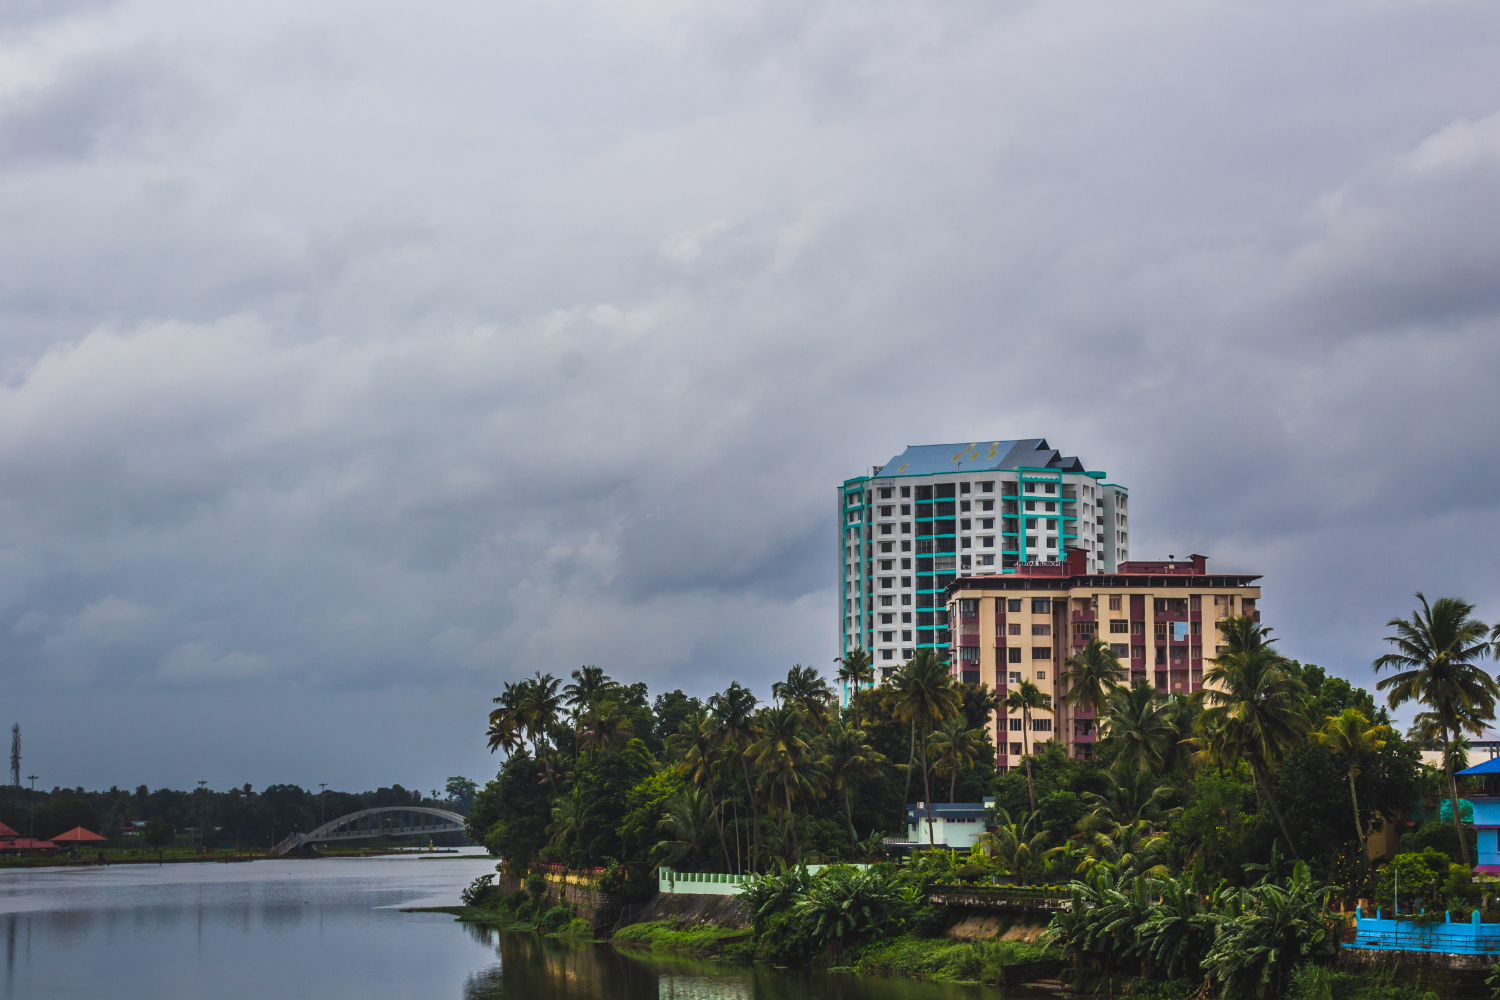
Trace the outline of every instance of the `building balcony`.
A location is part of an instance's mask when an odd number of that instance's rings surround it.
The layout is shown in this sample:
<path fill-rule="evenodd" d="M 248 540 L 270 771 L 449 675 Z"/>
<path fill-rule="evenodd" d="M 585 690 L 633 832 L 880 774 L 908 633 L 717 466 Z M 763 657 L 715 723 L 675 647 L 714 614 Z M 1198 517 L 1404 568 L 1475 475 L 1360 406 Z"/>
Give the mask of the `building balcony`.
<path fill-rule="evenodd" d="M 1081 611 L 1075 610 L 1071 612 L 1071 620 L 1074 622 L 1093 622 L 1098 620 L 1098 614 L 1094 611 Z"/>

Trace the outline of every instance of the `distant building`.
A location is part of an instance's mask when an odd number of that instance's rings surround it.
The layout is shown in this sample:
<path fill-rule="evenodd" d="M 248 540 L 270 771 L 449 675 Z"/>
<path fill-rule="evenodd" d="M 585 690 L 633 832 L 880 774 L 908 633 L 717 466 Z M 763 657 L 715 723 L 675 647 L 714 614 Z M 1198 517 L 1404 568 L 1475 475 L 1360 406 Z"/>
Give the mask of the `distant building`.
<path fill-rule="evenodd" d="M 868 474 L 845 480 L 838 489 L 840 610 L 840 651 L 861 647 L 870 651 L 881 679 L 926 647 L 945 653 L 950 643 L 948 615 L 941 594 L 954 580 L 968 575 L 1017 573 L 1029 566 L 1056 566 L 1070 548 L 1082 553 L 1084 572 L 1110 573 L 1129 556 L 1128 489 L 1103 482 L 1106 473 L 1087 470 L 1079 458 L 1062 456 L 1044 438 L 912 446 Z"/>
<path fill-rule="evenodd" d="M 1064 705 L 1058 679 L 1067 659 L 1097 635 L 1109 643 L 1129 672 L 1129 681 L 1146 680 L 1163 694 L 1186 693 L 1201 689 L 1204 660 L 1219 653 L 1218 620 L 1244 614 L 1258 621 L 1259 574 L 1208 572 L 1205 556 L 1122 563 L 1107 574 L 1089 571 L 1090 559 L 1085 551 L 1072 549 L 1064 566 L 1022 566 L 1014 573 L 959 577 L 949 583 L 942 599 L 951 622 L 949 646 L 943 651 L 960 680 L 988 684 L 1004 701 L 1010 686 L 1029 679 L 1051 698 L 1052 710 L 1032 713 L 1030 734 L 1023 733 L 1024 719 L 999 709 L 989 728 L 997 747 L 997 765 L 1003 769 L 1020 764 L 1024 746 L 1058 740 L 1076 757 L 1090 757 L 1097 735 L 1092 710 Z"/>
<path fill-rule="evenodd" d="M 962 850 L 971 849 L 980 836 L 986 831 L 986 813 L 997 802 L 992 796 L 978 803 L 933 803 L 930 807 L 923 803 L 908 804 L 906 811 L 907 837 L 905 841 L 887 840 L 888 846 L 905 847 L 919 849 L 929 845 L 927 817 L 929 807 L 932 817 L 932 842 L 935 847 Z"/>

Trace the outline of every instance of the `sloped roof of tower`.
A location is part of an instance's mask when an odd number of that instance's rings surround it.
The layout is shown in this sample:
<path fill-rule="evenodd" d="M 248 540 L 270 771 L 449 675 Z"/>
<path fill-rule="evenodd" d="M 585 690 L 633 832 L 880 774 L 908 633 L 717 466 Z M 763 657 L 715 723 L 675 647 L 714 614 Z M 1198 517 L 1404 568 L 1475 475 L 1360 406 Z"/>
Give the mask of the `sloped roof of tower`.
<path fill-rule="evenodd" d="M 1067 472 L 1083 472 L 1085 466 L 1075 457 L 1063 457 L 1059 451 L 1050 448 L 1045 439 L 1019 439 L 910 446 L 881 467 L 879 475 L 928 475 L 945 473 L 1012 470 L 1023 466 L 1037 468 L 1054 468 Z"/>

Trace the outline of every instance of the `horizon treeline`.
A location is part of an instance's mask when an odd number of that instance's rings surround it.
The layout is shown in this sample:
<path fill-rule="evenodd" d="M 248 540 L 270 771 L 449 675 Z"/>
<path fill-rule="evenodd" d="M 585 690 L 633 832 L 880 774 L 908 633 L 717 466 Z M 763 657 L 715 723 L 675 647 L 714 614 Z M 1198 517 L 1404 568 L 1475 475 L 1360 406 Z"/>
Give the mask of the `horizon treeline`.
<path fill-rule="evenodd" d="M 164 821 L 181 834 L 198 828 L 201 813 L 207 846 L 268 847 L 290 833 L 311 831 L 321 823 L 361 809 L 391 806 L 426 806 L 466 814 L 477 790 L 473 780 L 452 776 L 443 792 L 423 793 L 396 783 L 360 793 L 308 790 L 294 784 L 273 784 L 257 792 L 250 783 L 222 791 L 206 788 L 187 790 L 139 786 L 133 791 L 112 787 L 106 791 L 59 787 L 35 791 L 35 827 L 37 839 L 45 840 L 79 826 L 107 836 L 116 847 L 137 822 Z M 24 837 L 30 832 L 31 790 L 8 785 L 0 788 L 0 820 Z"/>

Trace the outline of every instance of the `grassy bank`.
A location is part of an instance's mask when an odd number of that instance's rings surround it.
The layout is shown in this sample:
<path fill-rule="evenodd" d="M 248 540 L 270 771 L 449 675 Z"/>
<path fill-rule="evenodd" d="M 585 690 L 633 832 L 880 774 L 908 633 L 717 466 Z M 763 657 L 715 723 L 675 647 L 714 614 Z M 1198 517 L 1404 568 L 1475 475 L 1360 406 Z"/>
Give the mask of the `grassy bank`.
<path fill-rule="evenodd" d="M 1011 941 L 959 942 L 948 939 L 902 935 L 850 949 L 843 954 L 843 965 L 856 972 L 922 978 L 943 981 L 998 983 L 1006 981 L 1005 968 L 1059 961 L 1058 952 L 1042 946 Z"/>
<path fill-rule="evenodd" d="M 698 957 L 719 957 L 741 962 L 751 956 L 747 948 L 752 932 L 743 929 L 709 925 L 678 926 L 669 921 L 653 921 L 630 925 L 620 929 L 611 940 L 617 945 Z M 731 947 L 737 944 L 743 947 Z"/>

